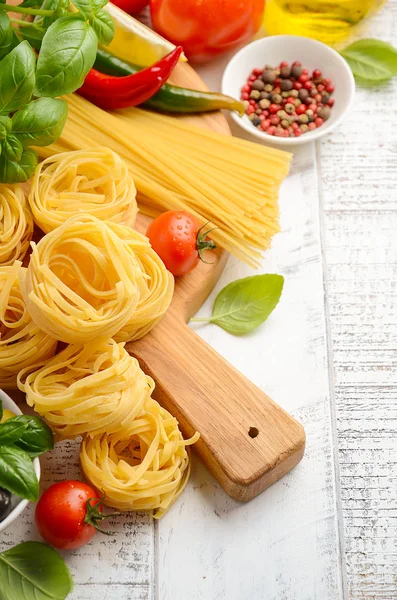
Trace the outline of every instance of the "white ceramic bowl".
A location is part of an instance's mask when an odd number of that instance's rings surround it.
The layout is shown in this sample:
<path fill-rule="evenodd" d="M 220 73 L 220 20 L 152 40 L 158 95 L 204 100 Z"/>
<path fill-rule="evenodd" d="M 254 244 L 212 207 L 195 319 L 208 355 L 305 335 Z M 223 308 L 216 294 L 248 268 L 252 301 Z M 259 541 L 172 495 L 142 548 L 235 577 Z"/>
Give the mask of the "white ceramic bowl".
<path fill-rule="evenodd" d="M 319 128 L 304 134 L 299 137 L 281 138 L 269 135 L 253 126 L 247 116 L 239 117 L 236 113 L 232 113 L 232 117 L 239 126 L 257 138 L 284 146 L 290 146 L 304 143 L 318 139 L 335 128 L 345 116 L 351 107 L 354 98 L 355 86 L 354 78 L 349 67 L 343 58 L 334 50 L 321 42 L 300 36 L 282 35 L 266 37 L 255 41 L 241 49 L 231 60 L 228 64 L 223 75 L 222 86 L 223 93 L 239 99 L 241 90 L 251 72 L 254 67 L 263 68 L 265 64 L 277 66 L 283 61 L 291 63 L 298 60 L 302 62 L 302 66 L 311 70 L 319 68 L 325 77 L 330 78 L 334 85 L 335 89 L 333 96 L 335 103 L 332 109 L 330 118 Z"/>
<path fill-rule="evenodd" d="M 6 529 L 10 524 L 14 522 L 27 506 L 29 501 L 25 499 L 21 500 L 13 496 L 16 500 L 15 506 L 12 510 L 4 520 L 0 522 L 0 532 Z M 0 389 L 0 397 L 2 401 L 3 405 L 3 409 L 7 409 L 18 415 L 23 414 L 19 408 L 15 403 L 4 391 Z M 39 459 L 35 458 L 33 462 L 35 471 L 38 479 L 39 481 L 41 472 Z"/>

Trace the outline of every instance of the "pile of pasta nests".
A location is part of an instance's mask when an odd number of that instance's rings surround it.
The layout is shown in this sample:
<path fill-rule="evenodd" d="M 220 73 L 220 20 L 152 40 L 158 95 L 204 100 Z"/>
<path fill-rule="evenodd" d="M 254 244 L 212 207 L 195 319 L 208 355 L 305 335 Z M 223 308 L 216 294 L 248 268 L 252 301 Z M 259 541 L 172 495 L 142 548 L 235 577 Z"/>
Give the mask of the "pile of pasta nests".
<path fill-rule="evenodd" d="M 189 476 L 190 462 L 186 446 L 195 442 L 199 434 L 188 440 L 184 440 L 175 419 L 152 398 L 154 381 L 141 370 L 137 361 L 124 348 L 124 343 L 141 338 L 162 318 L 172 299 L 174 280 L 146 238 L 133 229 L 137 212 L 135 186 L 124 161 L 108 148 L 96 147 L 95 149 L 61 153 L 45 160 L 37 167 L 28 197 L 20 186 L 0 186 L 0 388 L 19 387 L 26 395 L 26 401 L 49 423 L 59 440 L 82 436 L 80 455 L 82 469 L 88 480 L 99 490 L 105 492 L 107 504 L 120 510 L 153 509 L 157 519 L 164 514 L 182 491 Z M 46 234 L 37 242 L 32 242 L 34 224 Z"/>

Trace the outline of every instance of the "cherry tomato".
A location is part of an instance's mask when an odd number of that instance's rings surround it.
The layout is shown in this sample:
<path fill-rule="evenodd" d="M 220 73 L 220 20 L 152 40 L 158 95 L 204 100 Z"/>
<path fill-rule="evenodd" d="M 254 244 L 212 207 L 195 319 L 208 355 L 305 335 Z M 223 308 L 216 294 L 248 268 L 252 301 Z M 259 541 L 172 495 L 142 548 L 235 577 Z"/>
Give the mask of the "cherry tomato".
<path fill-rule="evenodd" d="M 216 56 L 231 50 L 248 41 L 252 38 L 261 25 L 265 0 L 200 0 L 150 0 L 150 6 L 152 21 L 155 30 L 175 44 L 183 46 L 185 53 L 191 61 L 202 62 L 209 60 Z"/>
<path fill-rule="evenodd" d="M 149 4 L 149 0 L 112 0 L 113 5 L 114 4 L 127 13 L 132 15 L 140 12 L 145 7 Z"/>
<path fill-rule="evenodd" d="M 201 233 L 202 228 L 200 223 L 196 217 L 185 211 L 169 211 L 162 214 L 151 222 L 147 230 L 147 235 L 154 250 L 160 257 L 169 271 L 175 276 L 179 276 L 184 275 L 196 267 L 201 257 L 201 253 L 207 249 L 212 249 L 216 247 L 212 240 L 206 240 L 206 235 L 208 232 Z"/>
<path fill-rule="evenodd" d="M 56 548 L 69 550 L 78 548 L 89 542 L 95 534 L 100 521 L 110 515 L 102 515 L 102 507 L 101 500 L 94 488 L 80 481 L 69 480 L 53 484 L 43 493 L 36 507 L 35 520 L 38 531 L 45 541 Z"/>

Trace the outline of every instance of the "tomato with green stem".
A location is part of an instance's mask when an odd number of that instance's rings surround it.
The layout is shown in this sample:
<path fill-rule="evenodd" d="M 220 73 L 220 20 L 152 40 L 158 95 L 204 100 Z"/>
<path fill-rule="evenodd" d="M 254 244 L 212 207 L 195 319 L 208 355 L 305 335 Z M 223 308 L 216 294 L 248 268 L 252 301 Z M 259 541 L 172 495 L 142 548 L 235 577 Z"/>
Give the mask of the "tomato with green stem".
<path fill-rule="evenodd" d="M 76 480 L 68 480 L 53 484 L 43 493 L 36 507 L 35 520 L 38 532 L 47 543 L 57 548 L 69 550 L 78 548 L 89 542 L 97 531 L 108 534 L 110 532 L 103 531 L 99 526 L 102 520 L 120 513 L 102 515 L 102 506 L 104 499 L 99 496 L 94 488 L 87 484 Z"/>
<path fill-rule="evenodd" d="M 214 241 L 206 238 L 212 229 L 206 230 L 206 225 L 202 226 L 198 219 L 193 215 L 185 211 L 169 211 L 162 214 L 152 221 L 147 230 L 146 234 L 154 250 L 160 257 L 169 271 L 175 276 L 181 276 L 187 274 L 197 266 L 200 261 L 207 262 L 203 257 L 203 252 L 207 250 L 216 249 Z"/>

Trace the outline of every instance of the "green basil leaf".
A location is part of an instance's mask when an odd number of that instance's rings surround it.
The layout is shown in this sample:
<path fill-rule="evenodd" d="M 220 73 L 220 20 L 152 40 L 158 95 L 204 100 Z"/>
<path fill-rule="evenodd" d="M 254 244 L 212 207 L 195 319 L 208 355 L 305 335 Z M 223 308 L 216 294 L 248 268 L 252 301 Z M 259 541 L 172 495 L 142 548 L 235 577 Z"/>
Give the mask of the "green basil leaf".
<path fill-rule="evenodd" d="M 0 424 L 0 446 L 5 446 L 13 444 L 19 440 L 27 428 L 28 424 L 27 420 L 29 417 L 22 416 L 18 416 L 9 419 L 3 423 Z"/>
<path fill-rule="evenodd" d="M 63 600 L 73 591 L 73 581 L 69 570 L 64 561 L 55 550 L 40 542 L 24 542 L 0 554 L 0 600 Z"/>
<path fill-rule="evenodd" d="M 71 93 L 81 86 L 87 74 L 95 62 L 98 42 L 96 34 L 89 24 L 82 20 L 68 15 L 59 19 L 51 25 L 44 36 L 37 64 L 36 79 L 36 95 L 53 97 Z"/>
<path fill-rule="evenodd" d="M 33 174 L 38 162 L 38 156 L 36 152 L 30 148 L 24 148 L 20 161 L 16 162 L 7 160 L 4 156 L 0 156 L 0 183 L 22 183 L 28 180 Z"/>
<path fill-rule="evenodd" d="M 32 460 L 28 454 L 23 450 L 15 446 L 0 446 L 0 486 L 21 497 L 33 501 L 37 501 L 39 494 L 39 483 L 34 468 Z"/>
<path fill-rule="evenodd" d="M 4 58 L 0 61 L 0 113 L 8 113 L 16 110 L 29 102 L 33 93 L 35 81 L 35 74 L 36 58 L 33 50 L 27 41 L 23 41 Z"/>
<path fill-rule="evenodd" d="M 12 161 L 19 162 L 22 156 L 23 148 L 22 144 L 14 134 L 10 134 L 7 138 L 3 140 L 2 145 L 2 155 L 6 160 Z"/>
<path fill-rule="evenodd" d="M 24 146 L 45 146 L 49 145 L 57 140 L 61 134 L 67 118 L 68 110 L 68 106 L 67 102 L 61 99 L 49 98 L 41 98 L 30 103 L 15 113 L 12 119 L 12 130 Z"/>
<path fill-rule="evenodd" d="M 73 0 L 73 3 L 78 9 L 84 17 L 86 19 L 91 21 L 96 14 L 107 4 L 108 0 Z"/>
<path fill-rule="evenodd" d="M 7 116 L 0 116 L 0 141 L 5 139 L 11 132 L 12 128 L 12 120 Z"/>
<path fill-rule="evenodd" d="M 22 24 L 19 28 L 19 32 L 25 40 L 29 42 L 29 43 L 35 50 L 39 51 L 41 47 L 42 39 L 45 32 L 40 28 L 36 29 L 32 27 L 23 27 Z"/>
<path fill-rule="evenodd" d="M 275 308 L 281 296 L 284 280 L 282 276 L 274 274 L 263 274 L 240 279 L 229 284 L 221 290 L 214 302 L 213 313 L 209 321 L 216 324 L 232 334 L 241 335 L 251 332 L 264 322 Z"/>
<path fill-rule="evenodd" d="M 14 30 L 12 26 L 9 18 L 5 12 L 1 11 L 0 14 L 0 60 L 9 53 L 13 46 L 14 36 Z"/>
<path fill-rule="evenodd" d="M 348 63 L 354 75 L 364 82 L 375 83 L 387 80 L 397 75 L 397 49 L 388 43 L 378 40 L 369 38 L 360 40 L 343 49 L 340 53 Z"/>
<path fill-rule="evenodd" d="M 90 22 L 92 27 L 97 35 L 99 43 L 106 45 L 109 45 L 113 39 L 115 32 L 115 27 L 114 22 L 112 18 L 108 13 L 103 10 L 99 10 L 93 17 Z"/>
<path fill-rule="evenodd" d="M 13 418 L 26 423 L 26 427 L 20 437 L 15 443 L 20 448 L 26 452 L 32 457 L 35 457 L 49 450 L 53 449 L 54 445 L 54 436 L 52 431 L 49 426 L 38 417 L 34 416 L 23 415 Z"/>

